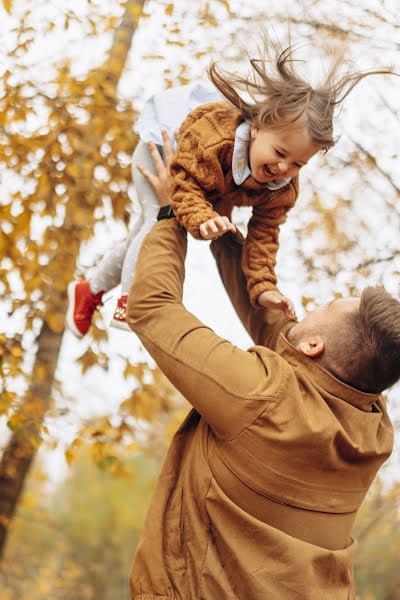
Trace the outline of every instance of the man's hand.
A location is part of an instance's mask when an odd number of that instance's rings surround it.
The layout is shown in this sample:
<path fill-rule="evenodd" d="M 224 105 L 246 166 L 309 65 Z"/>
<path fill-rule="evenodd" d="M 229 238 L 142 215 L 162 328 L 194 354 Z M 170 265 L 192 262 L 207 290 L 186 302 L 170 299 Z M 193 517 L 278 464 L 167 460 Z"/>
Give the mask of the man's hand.
<path fill-rule="evenodd" d="M 218 216 L 208 220 L 200 225 L 199 230 L 201 235 L 203 239 L 208 240 L 212 240 L 216 239 L 220 237 L 229 231 L 235 233 L 236 229 L 235 225 L 231 223 L 228 217 L 224 216 Z"/>
<path fill-rule="evenodd" d="M 166 131 L 162 130 L 163 144 L 165 160 L 161 156 L 155 143 L 150 141 L 148 144 L 149 151 L 155 167 L 157 174 L 156 176 L 148 170 L 142 165 L 137 165 L 138 170 L 153 188 L 160 206 L 168 205 L 170 202 L 169 198 L 170 188 L 170 181 L 169 168 L 174 154 L 172 142 Z"/>
<path fill-rule="evenodd" d="M 275 290 L 267 291 L 260 294 L 257 299 L 258 304 L 264 307 L 269 308 L 277 308 L 283 311 L 287 317 L 291 319 L 295 319 L 295 311 L 293 303 L 279 292 Z"/>

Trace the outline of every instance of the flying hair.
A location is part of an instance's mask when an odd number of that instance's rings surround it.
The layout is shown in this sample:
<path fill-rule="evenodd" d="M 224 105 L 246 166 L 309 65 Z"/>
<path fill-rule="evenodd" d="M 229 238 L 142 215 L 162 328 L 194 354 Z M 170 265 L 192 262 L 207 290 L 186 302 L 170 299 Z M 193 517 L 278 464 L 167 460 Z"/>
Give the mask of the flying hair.
<path fill-rule="evenodd" d="M 296 70 L 296 59 L 294 55 L 299 46 L 291 44 L 285 48 L 264 32 L 262 45 L 259 58 L 251 58 L 246 51 L 251 67 L 251 73 L 246 77 L 221 70 L 214 61 L 210 66 L 208 72 L 210 79 L 231 106 L 240 112 L 244 119 L 265 130 L 276 130 L 297 123 L 301 127 L 306 127 L 311 140 L 326 151 L 334 145 L 336 141 L 333 136 L 333 122 L 334 114 L 355 86 L 362 80 L 371 75 L 394 74 L 392 67 L 362 71 L 354 70 L 353 63 L 346 62 L 342 53 L 338 53 L 334 56 L 324 80 L 319 86 L 315 87 L 299 76 Z M 250 99 L 246 101 L 239 92 L 246 92 Z"/>

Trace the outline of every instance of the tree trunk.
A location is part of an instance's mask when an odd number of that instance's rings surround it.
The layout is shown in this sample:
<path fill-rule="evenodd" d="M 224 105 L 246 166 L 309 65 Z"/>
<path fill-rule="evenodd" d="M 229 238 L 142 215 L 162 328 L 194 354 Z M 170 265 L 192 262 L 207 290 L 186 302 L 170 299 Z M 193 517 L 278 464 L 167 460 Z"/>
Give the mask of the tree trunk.
<path fill-rule="evenodd" d="M 38 347 L 29 387 L 22 401 L 14 431 L 2 457 L 0 464 L 0 559 L 3 554 L 9 526 L 14 515 L 23 489 L 26 478 L 40 443 L 39 434 L 44 417 L 50 406 L 52 388 L 62 341 L 63 332 L 55 332 L 44 322 L 37 341 Z M 107 60 L 101 68 L 109 71 L 108 79 L 116 89 L 127 59 L 137 21 L 137 17 L 146 0 L 128 0 L 122 20 L 115 32 L 112 45 Z M 75 242 L 69 246 L 67 264 L 59 265 L 65 274 L 67 270 L 70 279 L 72 279 L 79 250 L 79 229 L 73 225 L 76 230 Z M 70 218 L 67 209 L 65 227 L 69 227 Z M 62 308 L 65 315 L 67 305 L 66 293 Z M 91 131 L 90 121 L 87 126 L 88 137 Z M 75 207 L 69 207 L 72 212 Z"/>

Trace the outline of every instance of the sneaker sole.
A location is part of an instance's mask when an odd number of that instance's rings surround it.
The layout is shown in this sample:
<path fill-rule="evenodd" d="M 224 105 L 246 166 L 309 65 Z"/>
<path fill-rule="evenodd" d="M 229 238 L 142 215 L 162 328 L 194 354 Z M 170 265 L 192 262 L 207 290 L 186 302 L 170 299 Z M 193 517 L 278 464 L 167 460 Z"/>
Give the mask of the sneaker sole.
<path fill-rule="evenodd" d="M 73 316 L 73 309 L 75 302 L 75 290 L 77 283 L 71 282 L 68 286 L 67 290 L 68 296 L 68 300 L 69 302 L 65 320 L 65 324 L 69 331 L 71 331 L 76 337 L 80 339 L 84 337 L 84 335 L 77 328 L 74 321 Z"/>
<path fill-rule="evenodd" d="M 127 331 L 131 332 L 132 331 L 129 326 L 126 322 L 121 322 L 115 319 L 112 319 L 110 323 L 110 326 L 118 329 Z"/>

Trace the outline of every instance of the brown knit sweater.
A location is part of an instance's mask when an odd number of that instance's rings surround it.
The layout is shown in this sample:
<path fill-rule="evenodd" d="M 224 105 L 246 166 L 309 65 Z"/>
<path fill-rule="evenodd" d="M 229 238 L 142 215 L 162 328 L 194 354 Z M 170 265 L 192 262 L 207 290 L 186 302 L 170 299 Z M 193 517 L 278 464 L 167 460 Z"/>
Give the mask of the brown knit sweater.
<path fill-rule="evenodd" d="M 234 183 L 232 172 L 232 161 L 236 130 L 242 120 L 241 115 L 223 102 L 204 104 L 191 112 L 181 127 L 181 137 L 175 157 L 171 165 L 172 182 L 171 203 L 178 220 L 195 238 L 202 239 L 198 227 L 207 220 L 218 215 L 214 208 L 215 202 L 222 199 L 234 206 L 253 206 L 253 213 L 248 225 L 248 232 L 244 248 L 242 264 L 247 281 L 247 288 L 252 303 L 256 306 L 258 297 L 263 291 L 275 289 L 276 279 L 274 270 L 278 245 L 279 226 L 286 220 L 287 212 L 294 206 L 298 193 L 298 177 L 294 178 L 284 187 L 277 190 L 270 190 L 263 184 L 259 183 L 250 176 L 239 186 Z"/>

